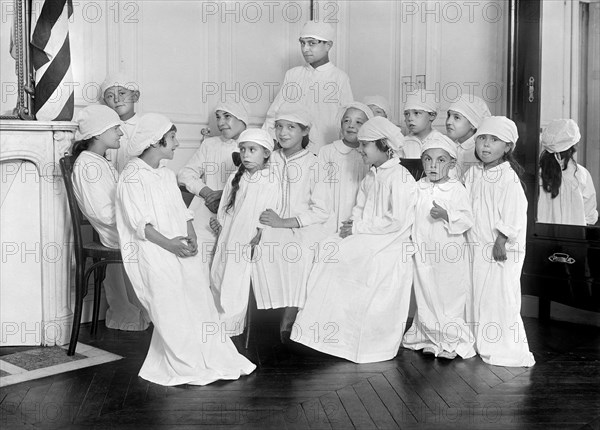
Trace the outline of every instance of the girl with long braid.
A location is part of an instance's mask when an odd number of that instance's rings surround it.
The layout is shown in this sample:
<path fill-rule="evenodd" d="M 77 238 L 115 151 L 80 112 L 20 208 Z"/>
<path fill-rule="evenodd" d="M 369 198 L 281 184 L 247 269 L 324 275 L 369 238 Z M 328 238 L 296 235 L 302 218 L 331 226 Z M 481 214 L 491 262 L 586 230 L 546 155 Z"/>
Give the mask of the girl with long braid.
<path fill-rule="evenodd" d="M 260 241 L 263 229 L 267 227 L 259 222 L 260 214 L 268 208 L 275 208 L 276 212 L 280 206 L 280 186 L 279 181 L 269 163 L 269 159 L 274 148 L 274 143 L 268 132 L 260 129 L 247 129 L 239 136 L 239 145 L 241 161 L 238 171 L 231 175 L 225 187 L 216 217 L 211 219 L 210 226 L 218 237 L 211 272 L 211 287 L 221 316 L 222 328 L 230 337 L 241 334 L 244 329 L 251 277 L 253 260 L 261 257 L 254 249 Z"/>

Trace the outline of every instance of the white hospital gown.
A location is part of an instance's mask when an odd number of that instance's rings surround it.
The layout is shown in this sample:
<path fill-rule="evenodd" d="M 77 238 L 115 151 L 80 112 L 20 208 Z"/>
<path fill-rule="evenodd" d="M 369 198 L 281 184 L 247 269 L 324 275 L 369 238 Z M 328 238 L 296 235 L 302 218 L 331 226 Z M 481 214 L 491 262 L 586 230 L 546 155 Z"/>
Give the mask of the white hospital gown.
<path fill-rule="evenodd" d="M 337 121 L 338 109 L 350 103 L 354 100 L 348 76 L 345 72 L 329 62 L 316 68 L 307 64 L 289 69 L 286 73 L 282 84 L 276 97 L 268 110 L 263 127 L 275 138 L 274 125 L 275 117 L 281 106 L 285 103 L 301 103 L 312 116 L 312 124 L 309 135 L 310 141 L 307 149 L 316 155 L 322 146 L 330 143 L 339 138 L 339 125 Z"/>
<path fill-rule="evenodd" d="M 464 233 L 473 225 L 471 204 L 466 190 L 460 181 L 454 180 L 439 184 L 433 183 L 426 177 L 418 181 L 418 197 L 412 236 L 416 249 L 414 257 L 415 270 L 414 287 L 417 309 L 412 325 L 404 336 L 402 345 L 407 348 L 418 350 L 428 347 L 433 348 L 436 356 L 442 351 L 455 352 L 463 358 L 475 356 L 473 336 L 465 320 L 467 294 L 471 295 L 470 256 Z M 434 202 L 448 212 L 448 221 L 441 219 L 434 220 L 430 214 Z"/>
<path fill-rule="evenodd" d="M 145 238 L 145 226 L 150 224 L 165 237 L 187 236 L 187 221 L 192 219 L 192 213 L 185 206 L 173 172 L 165 167 L 154 169 L 139 158 L 134 158 L 128 163 L 121 176 L 117 191 L 117 225 L 124 255 L 129 255 L 124 261 L 126 270 L 141 301 L 147 309 L 155 326 L 148 354 L 138 375 L 151 382 L 167 386 L 183 384 L 205 385 L 220 379 L 236 379 L 253 371 L 256 366 L 239 354 L 231 341 L 221 328 L 218 314 L 209 286 L 209 275 L 199 256 L 180 258 Z"/>
<path fill-rule="evenodd" d="M 525 331 L 520 313 L 521 305 L 521 287 L 520 280 L 525 254 L 528 203 L 518 176 L 506 161 L 499 165 L 485 170 L 482 164 L 471 167 L 465 184 L 471 200 L 473 209 L 474 224 L 468 235 L 473 254 L 472 267 L 473 292 L 471 306 L 467 311 L 468 321 L 473 323 L 477 352 L 484 362 L 495 365 L 519 367 L 530 367 L 536 362 L 529 349 Z M 503 262 L 496 262 L 492 256 L 492 249 L 499 232 L 507 236 L 506 250 L 507 260 Z"/>
<path fill-rule="evenodd" d="M 542 181 L 540 177 L 540 184 L 538 206 L 537 221 L 541 223 L 576 225 L 582 226 L 595 224 L 598 220 L 596 193 L 592 178 L 588 170 L 571 159 L 566 169 L 562 171 L 562 180 L 558 195 L 554 198 L 542 188 Z"/>
<path fill-rule="evenodd" d="M 107 158 L 119 173 L 121 173 L 128 161 L 132 158 L 128 151 L 129 146 L 140 118 L 140 115 L 135 114 L 129 120 L 121 121 L 120 128 L 123 133 L 123 135 L 120 140 L 120 147 L 117 149 L 111 149 L 107 150 Z"/>
<path fill-rule="evenodd" d="M 271 163 L 281 181 L 281 218 L 296 217 L 301 228 L 273 228 L 264 230 L 259 248 L 260 256 L 253 265 L 253 287 L 258 309 L 288 307 L 301 307 L 306 299 L 306 284 L 319 241 L 326 236 L 325 223 L 329 217 L 325 202 L 313 202 L 315 188 L 322 170 L 315 155 L 304 149 L 288 158 L 279 149 L 271 155 Z M 325 196 L 322 192 L 319 196 Z"/>
<path fill-rule="evenodd" d="M 253 256 L 250 242 L 255 236 L 259 228 L 267 230 L 271 228 L 260 224 L 259 219 L 262 212 L 269 208 L 278 211 L 280 204 L 280 188 L 279 179 L 271 168 L 267 167 L 251 175 L 247 171 L 241 176 L 234 207 L 227 213 L 226 208 L 229 202 L 231 190 L 231 182 L 235 174 L 231 175 L 223 193 L 218 212 L 218 220 L 222 227 L 217 243 L 214 260 L 211 269 L 211 286 L 227 333 L 231 336 L 239 335 L 243 332 L 250 288 Z M 257 254 L 254 258 L 260 258 Z"/>
<path fill-rule="evenodd" d="M 399 164 L 398 158 L 393 158 L 377 168 L 372 167 L 361 184 L 353 212 L 353 234 L 343 239 L 338 236 L 332 236 L 323 241 L 322 254 L 311 272 L 308 284 L 308 299 L 296 318 L 291 335 L 291 339 L 323 352 L 359 363 L 389 360 L 396 356 L 406 326 L 413 276 L 413 248 L 410 238 L 417 195 L 416 183 L 408 171 Z"/>
<path fill-rule="evenodd" d="M 119 249 L 119 240 L 116 223 L 115 202 L 118 174 L 114 167 L 103 157 L 91 151 L 83 151 L 77 158 L 73 167 L 73 179 L 74 193 L 80 209 L 98 234 L 101 243 L 107 247 L 115 249 Z M 147 317 L 124 271 L 123 264 L 109 264 L 106 269 L 106 276 L 103 282 L 108 307 L 106 311 L 105 322 L 107 328 L 136 331 L 145 330 L 149 324 Z"/>
<path fill-rule="evenodd" d="M 321 148 L 318 155 L 323 174 L 320 185 L 326 190 L 327 196 L 323 200 L 330 204 L 327 209 L 330 214 L 328 225 L 331 233 L 337 232 L 341 226 L 342 221 L 350 219 L 360 184 L 369 170 L 358 150 L 345 145 L 342 140 L 338 140 Z"/>
<path fill-rule="evenodd" d="M 233 162 L 232 153 L 237 151 L 238 146 L 237 141 L 232 139 L 224 140 L 218 135 L 204 140 L 185 166 L 181 168 L 177 175 L 178 183 L 185 186 L 189 192 L 195 195 L 189 207 L 194 213 L 193 224 L 198 238 L 199 250 L 208 268 L 210 263 L 215 242 L 215 236 L 209 225 L 210 218 L 216 215 L 205 206 L 205 200 L 199 196 L 200 191 L 206 186 L 215 191 L 224 189 L 230 175 L 238 170 Z"/>

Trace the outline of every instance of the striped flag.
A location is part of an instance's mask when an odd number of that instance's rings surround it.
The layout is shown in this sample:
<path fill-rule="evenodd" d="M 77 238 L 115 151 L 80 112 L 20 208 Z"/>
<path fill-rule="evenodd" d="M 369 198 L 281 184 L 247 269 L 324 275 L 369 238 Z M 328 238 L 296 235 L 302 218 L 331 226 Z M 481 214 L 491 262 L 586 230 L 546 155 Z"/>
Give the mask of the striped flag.
<path fill-rule="evenodd" d="M 56 121 L 69 121 L 73 118 L 74 102 L 73 84 L 70 55 L 69 32 L 69 19 L 73 13 L 72 0 L 32 0 L 31 45 L 31 58 L 33 67 L 35 71 L 35 88 L 34 109 L 37 120 Z"/>

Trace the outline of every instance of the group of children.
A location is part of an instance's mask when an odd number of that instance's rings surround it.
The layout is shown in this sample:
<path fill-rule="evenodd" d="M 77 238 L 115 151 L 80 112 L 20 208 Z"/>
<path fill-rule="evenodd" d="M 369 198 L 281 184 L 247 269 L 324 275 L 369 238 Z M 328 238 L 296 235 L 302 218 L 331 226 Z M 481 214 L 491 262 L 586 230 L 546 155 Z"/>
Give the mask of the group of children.
<path fill-rule="evenodd" d="M 285 80 L 303 86 L 335 82 L 334 104 L 308 97 L 289 104 L 281 93 L 267 113 L 263 129 L 249 127 L 247 106 L 242 102 L 225 102 L 214 108 L 220 135 L 207 138 L 177 176 L 160 162 L 171 159 L 178 145 L 175 124 L 160 114 L 146 114 L 139 119 L 132 108 L 141 94 L 123 77 L 109 77 L 103 86 L 103 104 L 86 107 L 80 114 L 74 180 L 78 202 L 100 235 L 104 245 L 122 249 L 127 282 L 121 298 L 111 300 L 107 292 L 109 309 L 128 302 L 140 330 L 152 320 L 154 337 L 139 376 L 162 385 L 206 384 L 219 379 L 234 379 L 252 372 L 255 366 L 237 352 L 230 338 L 243 332 L 251 290 L 259 309 L 285 308 L 281 325 L 282 342 L 292 341 L 359 363 L 387 360 L 395 357 L 401 345 L 446 359 L 479 355 L 486 363 L 508 366 L 532 366 L 535 360 L 529 351 L 520 311 L 520 275 L 525 253 L 527 202 L 519 176 L 521 169 L 512 156 L 519 136 L 514 122 L 505 117 L 492 117 L 484 101 L 472 95 L 461 96 L 448 110 L 445 135 L 431 128 L 439 108 L 425 91 L 411 93 L 404 108 L 407 137 L 389 119 L 389 104 L 380 96 L 365 98 L 364 103 L 354 102 L 346 74 L 328 62 L 333 38 L 331 26 L 309 21 L 299 37 L 306 65 L 288 71 Z M 403 158 L 421 158 L 426 176 L 417 182 L 399 161 Z M 412 286 L 418 307 L 411 327 L 406 330 Z M 188 209 L 183 202 L 178 183 L 196 196 Z M 100 172 L 103 181 L 90 181 L 86 176 L 93 168 Z M 557 124 L 555 134 L 562 134 L 568 122 Z"/>

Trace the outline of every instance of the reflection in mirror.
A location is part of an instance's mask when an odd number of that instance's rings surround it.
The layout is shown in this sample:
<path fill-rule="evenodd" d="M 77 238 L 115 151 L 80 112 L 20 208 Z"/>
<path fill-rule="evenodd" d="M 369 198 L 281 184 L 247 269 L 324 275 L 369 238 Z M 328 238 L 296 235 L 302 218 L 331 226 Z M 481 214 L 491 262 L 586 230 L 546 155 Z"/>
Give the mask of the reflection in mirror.
<path fill-rule="evenodd" d="M 584 226 L 598 224 L 598 186 L 600 182 L 600 85 L 598 77 L 600 73 L 600 0 L 583 0 L 570 2 L 544 2 L 542 24 L 542 95 L 541 120 L 542 132 L 539 151 L 539 195 L 537 207 L 537 222 L 555 224 L 578 225 Z M 558 120 L 558 118 L 573 118 L 573 120 Z"/>

